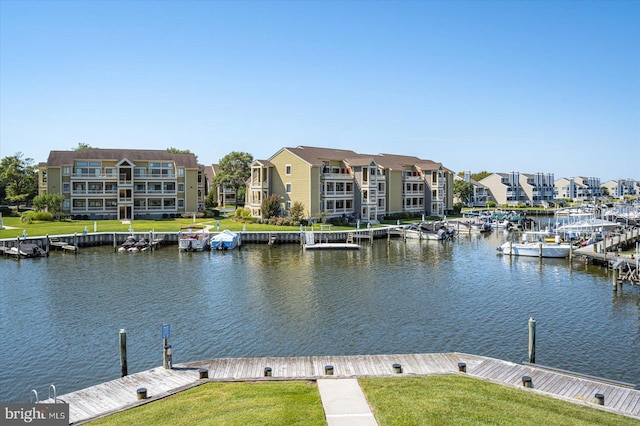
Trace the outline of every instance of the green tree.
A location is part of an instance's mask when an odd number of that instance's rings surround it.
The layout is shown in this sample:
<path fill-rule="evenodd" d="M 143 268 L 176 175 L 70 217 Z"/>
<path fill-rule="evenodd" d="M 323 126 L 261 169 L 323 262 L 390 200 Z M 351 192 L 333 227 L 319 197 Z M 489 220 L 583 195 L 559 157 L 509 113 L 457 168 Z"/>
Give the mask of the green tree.
<path fill-rule="evenodd" d="M 469 182 L 463 180 L 457 179 L 454 182 L 454 187 L 453 192 L 454 196 L 462 202 L 467 204 L 470 200 L 470 197 L 473 193 L 473 184 Z"/>
<path fill-rule="evenodd" d="M 14 204 L 18 204 L 30 201 L 37 195 L 38 189 L 38 171 L 37 166 L 33 165 L 33 159 L 28 158 L 23 159 L 23 155 L 20 151 L 13 156 L 3 158 L 0 162 L 0 201 Z"/>
<path fill-rule="evenodd" d="M 245 188 L 246 182 L 249 178 L 251 174 L 251 164 L 254 158 L 251 154 L 244 152 L 237 152 L 235 151 L 228 154 L 221 159 L 218 165 L 218 172 L 213 178 L 214 185 L 224 185 L 234 191 L 236 195 L 236 200 L 240 200 L 244 199 Z"/>
<path fill-rule="evenodd" d="M 76 148 L 74 148 L 75 151 L 79 151 L 81 150 L 94 148 L 92 146 L 86 143 L 82 142 L 80 142 Z"/>
<path fill-rule="evenodd" d="M 64 198 L 58 194 L 42 194 L 44 195 L 36 196 L 33 200 L 34 208 L 38 211 L 46 211 L 51 213 L 55 218 L 59 218 L 60 214 L 62 211 L 63 202 Z"/>
<path fill-rule="evenodd" d="M 290 209 L 290 213 L 291 217 L 295 220 L 300 220 L 303 218 L 304 214 L 304 204 L 298 201 L 295 201 Z"/>
<path fill-rule="evenodd" d="M 165 150 L 169 153 L 180 154 L 192 154 L 190 150 L 186 149 L 187 150 L 179 149 L 174 147 L 170 147 Z M 194 154 L 194 155 L 197 161 L 197 155 Z"/>
<path fill-rule="evenodd" d="M 472 173 L 470 178 L 478 182 L 479 181 L 491 175 L 491 173 L 487 171 L 482 171 L 478 173 Z"/>
<path fill-rule="evenodd" d="M 273 194 L 262 202 L 261 209 L 263 219 L 268 219 L 272 217 L 276 217 L 280 215 L 280 202 L 281 198 L 278 194 Z"/>
<path fill-rule="evenodd" d="M 215 208 L 219 205 L 218 204 L 216 197 L 216 192 L 214 191 L 210 191 L 207 196 L 205 200 L 205 208 L 211 209 Z"/>

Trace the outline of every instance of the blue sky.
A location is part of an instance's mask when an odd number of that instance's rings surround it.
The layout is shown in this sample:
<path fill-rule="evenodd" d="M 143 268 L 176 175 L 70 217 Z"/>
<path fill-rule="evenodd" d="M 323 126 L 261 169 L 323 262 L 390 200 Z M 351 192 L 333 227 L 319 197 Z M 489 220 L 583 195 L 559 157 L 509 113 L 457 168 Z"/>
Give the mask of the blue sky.
<path fill-rule="evenodd" d="M 362 153 L 397 153 L 435 160 L 455 171 L 526 172 L 553 172 L 555 177 L 596 176 L 603 180 L 640 177 L 640 1 L 629 1 L 163 1 L 0 1 L 0 158 L 20 152 L 38 162 L 46 160 L 50 150 L 69 150 L 84 142 L 98 148 L 187 149 L 197 154 L 201 164 L 215 163 L 231 151 L 247 151 L 258 159 L 267 159 L 282 147 L 304 145 L 349 149 Z"/>

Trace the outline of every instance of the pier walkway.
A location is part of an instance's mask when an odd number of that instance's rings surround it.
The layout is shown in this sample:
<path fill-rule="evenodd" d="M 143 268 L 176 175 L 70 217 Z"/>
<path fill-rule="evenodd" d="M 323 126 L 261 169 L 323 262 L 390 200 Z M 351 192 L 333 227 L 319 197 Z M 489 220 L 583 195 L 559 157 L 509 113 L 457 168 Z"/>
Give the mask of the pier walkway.
<path fill-rule="evenodd" d="M 174 365 L 171 370 L 160 367 L 134 374 L 57 397 L 57 401 L 70 404 L 70 423 L 81 423 L 171 395 L 209 381 L 302 380 L 329 380 L 364 377 L 369 377 L 459 374 L 577 403 L 640 419 L 640 391 L 632 385 L 529 364 L 518 364 L 492 358 L 453 352 L 449 353 L 382 355 L 238 358 L 224 358 Z M 353 382 L 341 381 L 331 386 L 319 385 L 327 419 L 329 425 L 337 425 L 351 414 L 370 425 L 376 423 L 360 405 L 362 400 L 354 395 L 354 406 L 334 410 L 324 403 L 331 400 L 331 392 L 346 392 L 351 395 L 349 388 L 354 389 Z"/>

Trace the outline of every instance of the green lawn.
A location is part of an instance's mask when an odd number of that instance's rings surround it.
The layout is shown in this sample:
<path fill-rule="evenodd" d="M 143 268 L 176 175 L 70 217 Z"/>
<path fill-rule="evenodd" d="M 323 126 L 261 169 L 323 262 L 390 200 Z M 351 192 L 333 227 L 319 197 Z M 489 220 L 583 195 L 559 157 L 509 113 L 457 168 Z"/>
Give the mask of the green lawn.
<path fill-rule="evenodd" d="M 299 381 L 283 382 L 268 382 L 246 383 L 237 382 L 229 383 L 214 382 L 205 384 L 170 397 L 119 413 L 91 423 L 97 425 L 170 425 L 174 426 L 211 425 L 325 425 L 324 413 L 315 382 L 305 382 Z"/>
<path fill-rule="evenodd" d="M 380 425 L 520 425 L 639 425 L 638 420 L 598 410 L 594 408 L 568 402 L 468 377 L 453 375 L 392 378 L 365 378 L 358 380 Z"/>
<path fill-rule="evenodd" d="M 593 408 L 463 376 L 452 375 L 390 378 L 363 378 L 359 381 L 380 426 L 407 425 L 610 425 L 622 426 L 640 424 L 638 420 L 610 413 Z M 325 425 L 324 414 L 316 383 L 303 381 L 238 383 L 208 383 L 164 399 L 118 413 L 91 423 L 98 425 L 130 425 L 134 424 L 157 425 Z"/>
<path fill-rule="evenodd" d="M 61 235 L 77 233 L 81 234 L 86 227 L 89 233 L 94 231 L 94 221 L 88 220 L 81 220 L 54 222 L 46 222 L 20 223 L 20 217 L 2 217 L 4 226 L 0 233 L 0 238 L 15 238 L 22 235 L 25 229 L 28 236 Z M 193 219 L 165 219 L 161 220 L 132 220 L 130 224 L 124 224 L 118 220 L 103 220 L 95 221 L 98 232 L 128 232 L 130 226 L 137 232 L 148 232 L 152 230 L 156 232 L 177 232 L 181 226 L 193 224 Z M 242 231 L 245 226 L 247 231 L 251 232 L 268 231 L 299 231 L 300 226 L 281 226 L 258 224 L 246 224 L 234 221 L 230 218 L 211 219 L 200 218 L 194 223 L 211 226 L 212 231 L 216 230 L 219 223 L 221 231 L 225 229 L 238 232 Z M 354 229 L 354 227 L 344 227 L 332 226 L 331 230 L 345 230 Z M 320 232 L 320 226 L 315 223 L 314 229 Z"/>

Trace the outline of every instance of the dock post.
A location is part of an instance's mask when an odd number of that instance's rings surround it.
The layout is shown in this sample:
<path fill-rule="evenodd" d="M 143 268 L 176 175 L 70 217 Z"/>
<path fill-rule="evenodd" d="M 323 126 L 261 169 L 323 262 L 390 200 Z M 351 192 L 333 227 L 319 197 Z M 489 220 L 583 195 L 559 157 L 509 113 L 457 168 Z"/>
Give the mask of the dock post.
<path fill-rule="evenodd" d="M 121 328 L 119 332 L 120 354 L 121 377 L 127 376 L 127 369 L 126 346 L 126 330 Z"/>
<path fill-rule="evenodd" d="M 539 257 L 542 258 L 543 256 L 543 244 L 540 242 L 538 246 L 539 250 Z"/>
<path fill-rule="evenodd" d="M 614 292 L 616 292 L 618 288 L 618 269 L 616 268 L 615 267 L 612 271 L 612 287 Z"/>
<path fill-rule="evenodd" d="M 528 355 L 528 363 L 535 363 L 535 341 L 536 323 L 535 319 L 531 316 L 528 323 L 529 328 L 529 332 Z"/>

